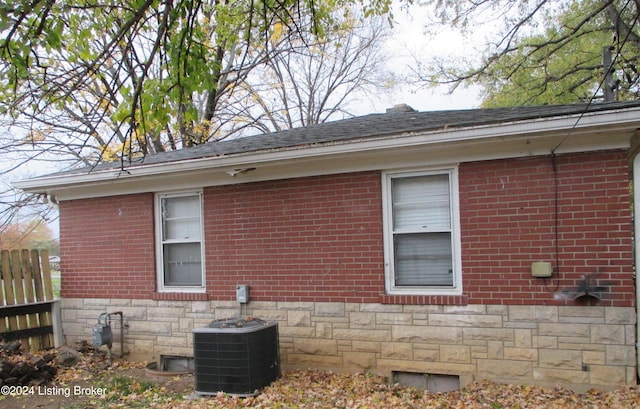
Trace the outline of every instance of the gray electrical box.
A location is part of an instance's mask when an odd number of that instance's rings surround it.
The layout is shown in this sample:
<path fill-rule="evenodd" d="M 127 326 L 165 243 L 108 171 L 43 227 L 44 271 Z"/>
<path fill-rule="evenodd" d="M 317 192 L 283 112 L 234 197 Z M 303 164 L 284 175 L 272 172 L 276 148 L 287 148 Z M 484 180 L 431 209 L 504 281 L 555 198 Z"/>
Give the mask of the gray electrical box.
<path fill-rule="evenodd" d="M 245 304 L 249 302 L 249 286 L 247 285 L 237 285 L 236 288 L 236 296 L 237 302 L 241 304 Z"/>
<path fill-rule="evenodd" d="M 98 323 L 94 326 L 93 331 L 93 345 L 96 346 L 108 345 L 109 348 L 111 348 L 112 342 L 112 332 L 111 327 L 108 321 L 109 313 L 101 313 L 98 319 Z"/>

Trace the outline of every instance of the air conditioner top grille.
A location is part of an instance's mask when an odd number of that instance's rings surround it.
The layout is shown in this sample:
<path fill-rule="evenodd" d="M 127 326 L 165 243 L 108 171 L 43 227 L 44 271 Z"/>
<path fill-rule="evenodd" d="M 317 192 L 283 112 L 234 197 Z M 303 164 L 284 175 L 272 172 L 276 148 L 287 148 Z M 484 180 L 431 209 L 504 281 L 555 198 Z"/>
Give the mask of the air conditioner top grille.
<path fill-rule="evenodd" d="M 212 321 L 207 327 L 194 329 L 194 332 L 248 332 L 255 331 L 260 328 L 271 325 L 274 323 L 269 323 L 263 320 L 251 317 L 247 317 L 246 319 L 238 318 L 231 318 Z"/>

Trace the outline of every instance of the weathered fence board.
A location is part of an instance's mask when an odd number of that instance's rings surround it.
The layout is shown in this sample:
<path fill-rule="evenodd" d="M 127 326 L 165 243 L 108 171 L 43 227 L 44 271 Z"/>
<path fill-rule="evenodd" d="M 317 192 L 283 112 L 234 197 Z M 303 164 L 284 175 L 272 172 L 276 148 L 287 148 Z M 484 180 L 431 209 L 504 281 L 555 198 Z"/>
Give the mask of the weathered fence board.
<path fill-rule="evenodd" d="M 5 297 L 4 305 L 16 305 L 15 294 L 13 287 L 12 265 L 9 251 L 2 251 L 0 259 L 2 263 L 2 270 L 3 286 Z M 18 328 L 18 321 L 16 316 L 10 316 L 7 321 L 7 327 L 5 332 L 14 329 L 14 330 Z"/>
<path fill-rule="evenodd" d="M 48 261 L 48 251 L 26 250 L 1 250 L 0 255 L 0 269 L 2 273 L 2 280 L 0 288 L 0 336 L 8 340 L 20 339 L 23 349 L 37 350 L 54 346 L 53 314 L 58 306 L 54 299 L 51 280 L 51 274 Z"/>
<path fill-rule="evenodd" d="M 42 264 L 44 265 L 40 269 L 39 254 L 37 250 L 31 250 L 31 263 L 34 270 L 33 280 L 34 278 L 35 301 L 42 300 L 54 300 L 52 289 L 48 293 L 44 291 L 43 282 L 44 281 L 43 275 L 48 276 L 49 282 L 51 284 L 51 274 L 49 269 L 48 256 L 48 252 L 43 249 L 43 257 L 46 257 L 47 262 Z M 41 326 L 47 326 L 51 325 L 52 321 L 50 312 L 42 312 L 38 314 L 39 320 Z M 43 348 L 49 348 L 53 346 L 51 336 L 46 336 L 42 338 Z"/>

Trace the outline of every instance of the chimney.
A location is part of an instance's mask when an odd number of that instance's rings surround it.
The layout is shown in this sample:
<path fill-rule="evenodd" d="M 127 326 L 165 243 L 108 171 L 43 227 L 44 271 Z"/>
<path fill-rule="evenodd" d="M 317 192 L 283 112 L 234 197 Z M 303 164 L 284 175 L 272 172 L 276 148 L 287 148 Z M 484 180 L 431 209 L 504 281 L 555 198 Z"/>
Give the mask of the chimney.
<path fill-rule="evenodd" d="M 388 108 L 386 109 L 386 113 L 391 114 L 400 113 L 411 112 L 415 112 L 417 111 L 410 106 L 404 103 L 400 103 L 402 104 L 395 104 L 392 108 Z"/>

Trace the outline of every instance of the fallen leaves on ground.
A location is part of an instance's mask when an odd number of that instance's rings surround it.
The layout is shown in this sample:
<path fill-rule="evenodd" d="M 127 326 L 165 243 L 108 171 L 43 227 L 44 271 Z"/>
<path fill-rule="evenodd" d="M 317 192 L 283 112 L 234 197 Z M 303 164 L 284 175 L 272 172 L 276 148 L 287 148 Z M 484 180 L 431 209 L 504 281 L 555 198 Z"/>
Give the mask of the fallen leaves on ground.
<path fill-rule="evenodd" d="M 627 387 L 610 392 L 591 391 L 581 394 L 562 388 L 546 388 L 531 386 L 502 385 L 486 381 L 472 383 L 462 390 L 443 393 L 433 393 L 388 383 L 384 377 L 365 374 L 342 374 L 314 371 L 296 371 L 287 373 L 256 397 L 240 398 L 222 394 L 178 403 L 170 408 L 224 408 L 228 409 L 247 408 L 281 409 L 288 408 L 366 408 L 372 409 L 403 408 L 473 409 L 478 408 L 501 409 L 511 408 L 515 409 L 594 408 L 640 408 L 640 392 L 637 388 Z"/>
<path fill-rule="evenodd" d="M 90 380 L 94 377 L 100 375 L 104 376 L 114 372 L 114 374 L 132 369 L 143 369 L 147 364 L 143 362 L 134 362 L 123 360 L 115 361 L 110 364 L 99 353 L 94 356 L 84 354 L 79 362 L 75 366 L 67 368 L 61 368 L 55 379 L 58 383 L 71 383 L 83 380 Z"/>
<path fill-rule="evenodd" d="M 2 397 L 0 405 L 4 408 L 23 408 L 28 402 L 32 407 L 89 408 L 95 409 L 106 408 L 210 409 L 322 409 L 326 408 L 363 409 L 413 408 L 428 409 L 538 409 L 571 408 L 580 409 L 631 408 L 640 409 L 640 389 L 633 387 L 624 387 L 607 392 L 593 390 L 585 393 L 577 393 L 565 388 L 547 388 L 523 385 L 504 385 L 485 381 L 473 382 L 461 390 L 442 393 L 434 393 L 389 383 L 385 377 L 369 374 L 337 373 L 312 370 L 287 372 L 256 396 L 241 398 L 222 393 L 210 396 L 198 396 L 194 394 L 194 375 L 184 375 L 158 378 L 145 371 L 145 363 L 135 363 L 122 360 L 106 366 L 104 356 L 84 353 L 81 361 L 74 368 L 61 368 L 54 381 L 54 385 L 70 388 L 74 385 L 104 389 L 104 393 L 71 398 L 39 396 L 39 401 L 33 399 L 37 396 Z"/>

